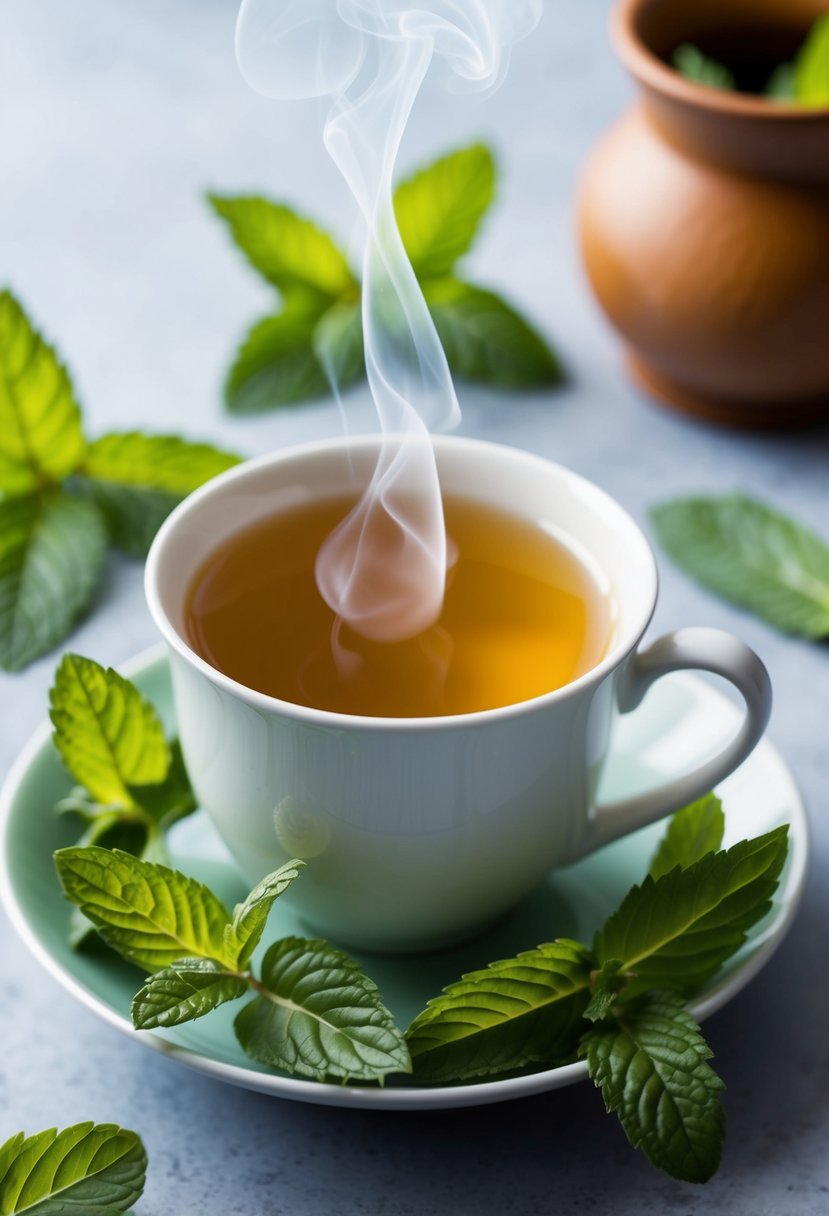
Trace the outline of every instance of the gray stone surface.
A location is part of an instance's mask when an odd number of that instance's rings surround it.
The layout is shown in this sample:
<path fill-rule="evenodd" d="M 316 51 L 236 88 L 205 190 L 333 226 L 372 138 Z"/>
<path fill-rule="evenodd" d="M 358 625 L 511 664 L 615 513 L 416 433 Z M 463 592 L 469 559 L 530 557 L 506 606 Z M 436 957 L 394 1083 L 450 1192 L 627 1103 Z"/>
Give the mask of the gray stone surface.
<path fill-rule="evenodd" d="M 632 1151 L 587 1084 L 521 1103 L 457 1113 L 383 1116 L 300 1106 L 242 1092 L 186 1071 L 118 1035 L 63 993 L 26 953 L 0 913 L 0 1135 L 88 1118 L 117 1120 L 142 1130 L 152 1159 L 142 1216 L 249 1213 L 265 1216 L 463 1216 L 481 1213 L 713 1213 L 746 1216 L 818 1216 L 829 1210 L 829 995 L 825 966 L 829 910 L 829 748 L 829 658 L 825 647 L 783 639 L 752 618 L 721 604 L 665 565 L 656 628 L 700 622 L 732 628 L 758 649 L 771 669 L 777 699 L 770 734 L 789 761 L 811 806 L 816 854 L 805 901 L 791 938 L 759 978 L 707 1026 L 727 1086 L 728 1140 L 722 1171 L 705 1189 L 679 1185 L 660 1176 Z M 0 59 L 0 271 L 63 350 L 75 375 L 91 431 L 138 425 L 211 437 L 252 454 L 339 430 L 336 408 L 325 403 L 245 422 L 228 420 L 220 410 L 220 379 L 237 336 L 268 307 L 269 293 L 245 268 L 202 201 L 203 189 L 264 192 L 294 200 L 342 233 L 352 230 L 352 208 L 319 143 L 320 107 L 272 105 L 246 91 L 232 55 L 234 0 L 4 0 Z M 648 504 L 679 491 L 743 488 L 763 495 L 827 532 L 827 430 L 783 437 L 716 432 L 660 412 L 625 383 L 615 342 L 589 298 L 577 255 L 573 223 L 575 185 L 586 152 L 631 93 L 605 42 L 606 0 L 558 0 L 532 39 L 516 50 L 512 74 L 492 99 L 448 98 L 430 81 L 406 137 L 402 162 L 412 164 L 481 134 L 500 149 L 501 198 L 468 265 L 469 274 L 514 296 L 555 339 L 573 377 L 567 391 L 513 400 L 462 388 L 463 432 L 523 446 L 560 460 L 601 483 L 644 522 Z M 121 662 L 154 640 L 136 565 L 112 559 L 96 609 L 73 637 L 72 646 L 105 662 Z M 54 655 L 17 677 L 1 678 L 0 768 L 3 772 L 44 713 Z M 364 393 L 347 399 L 356 426 L 372 416 Z"/>

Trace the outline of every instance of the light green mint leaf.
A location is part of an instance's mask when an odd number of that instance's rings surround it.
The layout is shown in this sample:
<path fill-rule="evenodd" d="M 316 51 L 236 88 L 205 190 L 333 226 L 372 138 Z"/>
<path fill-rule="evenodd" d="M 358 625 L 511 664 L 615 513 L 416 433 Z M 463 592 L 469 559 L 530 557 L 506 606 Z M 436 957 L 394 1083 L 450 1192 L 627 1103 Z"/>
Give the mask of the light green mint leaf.
<path fill-rule="evenodd" d="M 598 1022 L 605 1020 L 609 1015 L 623 982 L 623 978 L 620 974 L 622 967 L 621 960 L 616 959 L 604 962 L 599 970 L 593 976 L 591 982 L 591 998 L 582 1015 L 587 1021 Z"/>
<path fill-rule="evenodd" d="M 165 866 L 144 861 L 119 850 L 75 847 L 55 852 L 55 862 L 64 893 L 96 926 L 106 942 L 131 962 L 149 971 L 156 971 L 187 957 L 201 957 L 215 959 L 233 971 L 235 960 L 226 958 L 224 951 L 224 930 L 230 919 L 229 913 L 212 891 L 195 880 Z"/>
<path fill-rule="evenodd" d="M 459 376 L 495 387 L 526 390 L 557 385 L 563 382 L 563 372 L 555 355 L 543 337 L 507 303 L 494 293 L 450 278 L 423 283 L 424 295 L 452 371 Z"/>
<path fill-rule="evenodd" d="M 131 808 L 136 802 L 128 787 L 149 785 L 163 781 L 170 769 L 171 755 L 161 722 L 152 706 L 130 682 L 111 669 L 105 669 L 92 660 L 67 653 L 58 668 L 50 695 L 54 742 L 69 772 L 100 802 Z"/>
<path fill-rule="evenodd" d="M 413 1022 L 406 1033 L 414 1071 L 419 1081 L 440 1082 L 501 1073 L 542 1061 L 549 1063 L 565 1058 L 575 1049 L 581 1017 L 589 998 L 590 975 L 595 963 L 586 948 L 574 942 L 556 941 L 466 975 L 442 991 Z"/>
<path fill-rule="evenodd" d="M 651 512 L 658 539 L 671 558 L 697 581 L 727 599 L 748 608 L 784 632 L 815 638 L 829 636 L 829 545 L 801 525 L 756 500 L 737 494 L 719 498 L 687 498 L 661 504 Z"/>
<path fill-rule="evenodd" d="M 0 666 L 9 671 L 18 671 L 49 650 L 68 633 L 77 618 L 88 605 L 99 582 L 107 547 L 106 526 L 95 505 L 71 497 L 56 489 L 41 495 L 35 494 L 0 501 Z"/>
<path fill-rule="evenodd" d="M 249 988 L 247 980 L 230 972 L 220 963 L 213 959 L 185 958 L 155 973 L 133 999 L 131 1010 L 133 1025 L 138 1030 L 172 1026 L 197 1019 L 223 1004 L 245 995 Z"/>
<path fill-rule="evenodd" d="M 449 274 L 456 261 L 466 253 L 475 238 L 481 219 L 493 201 L 496 171 L 491 151 L 484 144 L 476 144 L 445 156 L 401 183 L 395 191 L 394 204 L 400 234 L 418 279 L 435 278 Z"/>
<path fill-rule="evenodd" d="M 777 67 L 772 73 L 765 86 L 764 95 L 776 101 L 789 103 L 796 101 L 795 70 L 795 65 L 791 63 L 784 63 Z"/>
<path fill-rule="evenodd" d="M 794 67 L 794 89 L 796 101 L 803 105 L 817 107 L 829 106 L 829 12 L 814 22 L 807 39 L 797 57 Z"/>
<path fill-rule="evenodd" d="M 288 309 L 253 325 L 238 352 L 225 384 L 225 403 L 233 413 L 250 414 L 323 397 L 329 392 L 329 382 L 315 351 L 314 338 L 318 317 L 304 311 Z"/>
<path fill-rule="evenodd" d="M 720 1098 L 724 1085 L 708 1063 L 712 1054 L 692 1017 L 683 1008 L 680 998 L 670 993 L 655 993 L 625 1008 L 616 1025 L 591 1029 L 583 1037 L 579 1052 L 587 1062 L 591 1078 L 601 1091 L 608 1111 L 616 1112 L 632 1146 L 641 1149 L 652 1164 L 677 1179 L 698 1183 L 706 1182 L 716 1171 L 721 1159 L 726 1118 Z"/>
<path fill-rule="evenodd" d="M 211 194 L 207 197 L 215 212 L 228 223 L 233 239 L 253 267 L 282 292 L 290 294 L 293 288 L 313 292 L 331 301 L 358 288 L 345 256 L 328 234 L 284 204 L 271 201 L 261 197 L 227 197 Z"/>
<path fill-rule="evenodd" d="M 721 801 L 714 794 L 710 793 L 673 815 L 651 863 L 649 873 L 652 878 L 657 879 L 677 866 L 685 868 L 699 860 L 708 853 L 718 851 L 722 844 L 725 822 Z"/>
<path fill-rule="evenodd" d="M 52 347 L 46 343 L 31 323 L 18 300 L 6 289 L 0 292 L 0 493 L 12 495 L 22 494 L 61 481 L 77 469 L 83 459 L 85 447 L 79 407 L 75 399 L 69 376 Z"/>
<path fill-rule="evenodd" d="M 728 68 L 701 52 L 695 45 L 685 43 L 677 47 L 672 56 L 672 65 L 686 78 L 698 84 L 723 90 L 734 90 L 736 86 L 734 76 Z"/>
<path fill-rule="evenodd" d="M 322 315 L 314 328 L 312 344 L 319 363 L 326 373 L 327 382 L 334 384 L 339 391 L 343 391 L 365 375 L 365 367 L 361 307 L 359 301 L 353 303 L 343 302 L 335 304 Z"/>
<path fill-rule="evenodd" d="M 626 988 L 626 996 L 649 989 L 668 988 L 689 994 L 699 989 L 746 940 L 747 931 L 768 911 L 787 853 L 787 826 L 783 826 L 754 839 L 740 842 L 726 851 L 709 854 L 685 869 L 675 869 L 655 881 L 650 877 L 632 889 L 596 937 L 594 948 L 598 961 L 621 960 L 625 970 L 637 976 Z"/>
<path fill-rule="evenodd" d="M 84 475 L 79 484 L 98 503 L 105 515 L 113 541 L 131 556 L 144 557 L 160 525 L 175 505 L 185 496 L 216 475 L 239 463 L 239 457 L 204 443 L 195 443 L 170 435 L 148 435 L 138 432 L 109 433 L 90 445 L 81 471 Z"/>
<path fill-rule="evenodd" d="M 147 1160 L 143 1145 L 136 1133 L 111 1124 L 84 1122 L 60 1131 L 53 1129 L 27 1137 L 21 1132 L 0 1148 L 0 1211 L 6 1216 L 28 1213 L 38 1216 L 122 1216 L 140 1197 L 144 1188 Z"/>
<path fill-rule="evenodd" d="M 273 902 L 294 882 L 306 864 L 299 860 L 292 860 L 264 878 L 234 910 L 232 921 L 225 929 L 225 953 L 227 957 L 236 959 L 239 969 L 246 965 L 260 941 Z"/>
<path fill-rule="evenodd" d="M 268 949 L 262 964 L 260 996 L 243 1008 L 234 1024 L 241 1047 L 252 1057 L 269 1066 L 320 1079 L 327 1077 L 381 1081 L 389 1073 L 410 1071 L 410 1060 L 403 1035 L 383 1004 L 375 984 L 363 974 L 354 961 L 325 942 L 292 937 L 281 940 Z"/>

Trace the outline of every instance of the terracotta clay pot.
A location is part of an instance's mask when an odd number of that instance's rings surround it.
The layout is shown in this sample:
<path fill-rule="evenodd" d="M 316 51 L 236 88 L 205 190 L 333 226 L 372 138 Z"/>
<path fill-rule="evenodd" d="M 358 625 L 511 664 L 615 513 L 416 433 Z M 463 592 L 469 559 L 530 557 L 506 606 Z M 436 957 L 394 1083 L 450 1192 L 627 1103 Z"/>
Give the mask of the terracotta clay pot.
<path fill-rule="evenodd" d="M 639 101 L 597 147 L 586 170 L 580 198 L 581 240 L 588 273 L 602 306 L 627 343 L 631 371 L 647 390 L 674 407 L 718 421 L 741 425 L 779 426 L 829 417 L 829 108 L 811 109 L 693 84 L 666 63 L 679 43 L 691 42 L 728 63 L 778 63 L 792 57 L 814 19 L 827 11 L 826 0 L 620 0 L 611 26 L 617 52 L 640 88 Z"/>

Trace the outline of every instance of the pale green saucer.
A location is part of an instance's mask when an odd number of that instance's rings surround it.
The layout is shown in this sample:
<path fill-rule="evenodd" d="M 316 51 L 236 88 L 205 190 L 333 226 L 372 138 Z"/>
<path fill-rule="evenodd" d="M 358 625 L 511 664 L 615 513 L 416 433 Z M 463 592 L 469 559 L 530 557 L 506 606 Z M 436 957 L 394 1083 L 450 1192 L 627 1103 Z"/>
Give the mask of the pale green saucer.
<path fill-rule="evenodd" d="M 71 785 L 51 744 L 49 724 L 43 724 L 9 774 L 0 802 L 0 892 L 11 920 L 35 956 L 56 979 L 91 1010 L 138 1041 L 212 1076 L 260 1091 L 307 1102 L 366 1108 L 420 1109 L 484 1104 L 528 1095 L 569 1084 L 587 1075 L 581 1063 L 498 1080 L 440 1088 L 419 1088 L 390 1081 L 384 1089 L 323 1084 L 269 1072 L 243 1055 L 231 1030 L 236 1007 L 228 1005 L 200 1021 L 165 1032 L 134 1032 L 129 1019 L 130 1002 L 141 983 L 142 975 L 107 952 L 75 953 L 67 944 L 69 906 L 62 898 L 51 860 L 52 850 L 74 842 L 78 827 L 51 809 Z M 562 935 L 587 941 L 631 885 L 643 878 L 662 828 L 658 824 L 629 837 L 550 877 L 545 886 L 487 935 L 461 948 L 414 958 L 363 957 L 362 961 L 402 1026 L 442 987 L 467 971 Z M 809 850 L 808 828 L 801 799 L 787 767 L 771 744 L 763 742 L 744 765 L 718 789 L 727 814 L 727 844 L 787 822 L 791 825 L 791 853 L 770 913 L 754 930 L 749 941 L 691 1006 L 697 1017 L 705 1017 L 734 996 L 764 965 L 791 925 L 804 884 Z M 677 675 L 659 680 L 638 711 L 619 721 L 601 792 L 604 798 L 625 796 L 697 763 L 716 747 L 739 716 L 731 703 L 695 676 Z M 176 866 L 208 882 L 230 904 L 246 892 L 221 843 L 203 814 L 181 822 L 169 842 Z M 156 706 L 172 731 L 174 722 L 167 661 L 157 648 L 124 668 Z M 265 941 L 308 930 L 284 904 L 277 902 L 269 920 Z M 696 730 L 686 729 L 693 714 Z"/>

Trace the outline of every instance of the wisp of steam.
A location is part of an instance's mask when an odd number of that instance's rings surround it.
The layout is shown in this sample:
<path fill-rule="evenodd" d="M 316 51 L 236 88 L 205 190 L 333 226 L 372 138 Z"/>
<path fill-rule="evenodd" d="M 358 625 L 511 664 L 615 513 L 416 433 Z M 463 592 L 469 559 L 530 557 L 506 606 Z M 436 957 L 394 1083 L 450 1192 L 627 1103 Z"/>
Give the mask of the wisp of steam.
<path fill-rule="evenodd" d="M 541 0 L 424 0 L 414 7 L 399 0 L 243 0 L 237 24 L 236 47 L 240 71 L 254 89 L 275 99 L 332 98 L 323 134 L 325 145 L 349 185 L 365 222 L 362 311 L 367 377 L 384 438 L 373 479 L 355 508 L 327 539 L 317 556 L 316 577 L 320 593 L 339 618 L 365 638 L 392 643 L 414 636 L 435 623 L 443 607 L 448 549 L 438 477 L 429 431 L 456 423 L 460 412 L 445 355 L 398 231 L 393 208 L 392 181 L 399 145 L 414 101 L 433 58 L 438 57 L 448 68 L 455 84 L 492 89 L 506 72 L 510 46 L 531 30 L 541 14 Z"/>

